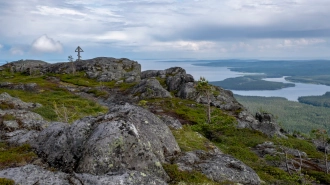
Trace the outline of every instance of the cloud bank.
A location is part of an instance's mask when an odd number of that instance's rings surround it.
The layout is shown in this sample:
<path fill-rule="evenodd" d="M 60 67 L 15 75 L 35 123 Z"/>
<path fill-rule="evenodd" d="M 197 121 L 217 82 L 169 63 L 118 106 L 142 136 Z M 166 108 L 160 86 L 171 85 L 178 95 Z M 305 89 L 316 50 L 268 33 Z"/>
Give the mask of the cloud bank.
<path fill-rule="evenodd" d="M 297 58 L 330 58 L 330 23 L 328 19 L 330 15 L 330 0 L 221 0 L 159 0 L 155 1 L 145 0 L 134 1 L 128 0 L 63 0 L 53 1 L 31 0 L 16 0 L 0 2 L 0 23 L 5 29 L 0 29 L 0 43 L 13 48 L 33 42 L 32 47 L 36 53 L 70 54 L 79 45 L 84 48 L 86 57 L 105 56 L 143 58 L 150 58 L 154 57 L 163 59 L 170 58 L 268 58 L 278 57 Z M 31 53 L 24 51 L 24 55 L 34 56 Z M 62 42 L 55 41 L 54 38 Z M 50 35 L 50 38 L 44 34 Z M 8 54 L 12 53 L 8 50 Z"/>

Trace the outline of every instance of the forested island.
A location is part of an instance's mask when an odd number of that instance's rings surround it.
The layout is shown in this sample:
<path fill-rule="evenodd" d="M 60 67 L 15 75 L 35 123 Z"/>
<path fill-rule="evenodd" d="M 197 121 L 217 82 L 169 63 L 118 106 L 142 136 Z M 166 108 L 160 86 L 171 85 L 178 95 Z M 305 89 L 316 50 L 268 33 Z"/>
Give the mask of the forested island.
<path fill-rule="evenodd" d="M 222 87 L 226 89 L 235 90 L 276 90 L 289 87 L 293 87 L 296 85 L 291 83 L 276 82 L 272 82 L 261 79 L 264 77 L 260 76 L 242 76 L 244 77 L 228 78 L 222 81 L 216 81 L 210 82 L 211 84 Z"/>

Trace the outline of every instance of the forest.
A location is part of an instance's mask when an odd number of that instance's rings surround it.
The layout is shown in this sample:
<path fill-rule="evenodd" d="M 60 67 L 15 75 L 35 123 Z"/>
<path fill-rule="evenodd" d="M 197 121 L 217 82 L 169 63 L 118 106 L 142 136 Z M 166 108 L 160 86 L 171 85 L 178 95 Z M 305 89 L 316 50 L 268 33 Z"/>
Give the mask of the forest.
<path fill-rule="evenodd" d="M 316 129 L 326 129 L 329 134 L 330 129 L 329 124 L 330 126 L 330 108 L 324 107 L 316 107 L 314 106 L 292 101 L 288 101 L 288 100 L 284 98 L 274 97 L 267 97 L 247 96 L 243 96 L 235 95 L 235 98 L 248 109 L 251 113 L 262 112 L 272 113 L 276 117 L 277 121 L 286 131 L 291 132 L 297 131 L 303 133 L 308 134 L 311 130 Z"/>
<path fill-rule="evenodd" d="M 326 92 L 324 95 L 320 96 L 308 96 L 300 97 L 299 96 L 298 101 L 305 104 L 314 105 L 312 106 L 326 107 L 330 108 L 330 92 Z"/>

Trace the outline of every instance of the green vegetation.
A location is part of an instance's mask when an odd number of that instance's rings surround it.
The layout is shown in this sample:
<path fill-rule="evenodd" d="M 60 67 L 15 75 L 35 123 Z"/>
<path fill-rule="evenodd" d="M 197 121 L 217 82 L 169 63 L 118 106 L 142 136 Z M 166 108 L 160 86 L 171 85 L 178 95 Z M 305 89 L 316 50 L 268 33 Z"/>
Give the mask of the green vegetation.
<path fill-rule="evenodd" d="M 203 150 L 207 151 L 211 149 L 215 146 L 219 147 L 224 153 L 229 154 L 240 160 L 255 170 L 261 179 L 267 184 L 301 184 L 301 180 L 307 180 L 308 182 L 319 181 L 326 183 L 330 183 L 327 179 L 330 175 L 314 171 L 303 171 L 304 175 L 300 176 L 295 173 L 291 175 L 285 171 L 272 164 L 281 159 L 267 156 L 263 159 L 250 149 L 259 144 L 269 141 L 273 142 L 277 145 L 281 145 L 306 152 L 308 157 L 320 160 L 322 160 L 323 156 L 322 152 L 317 151 L 315 147 L 310 140 L 303 140 L 291 136 L 287 139 L 275 138 L 270 138 L 260 132 L 247 129 L 236 129 L 236 119 L 222 111 L 212 107 L 211 112 L 211 123 L 207 124 L 207 117 L 205 113 L 205 106 L 196 103 L 192 101 L 175 98 L 169 99 L 149 99 L 147 105 L 153 107 L 157 106 L 163 109 L 166 113 L 178 118 L 185 124 L 181 130 L 171 130 L 182 151 Z M 198 183 L 192 180 L 196 176 L 195 172 L 189 173 L 178 170 L 176 165 L 168 164 L 163 166 L 173 180 L 172 184 L 184 183 L 191 184 Z M 193 175 L 191 178 L 189 175 Z"/>
<path fill-rule="evenodd" d="M 15 183 L 13 180 L 4 178 L 0 178 L 0 185 L 14 185 Z"/>
<path fill-rule="evenodd" d="M 309 134 L 311 130 L 318 128 L 325 129 L 329 132 L 330 130 L 330 117 L 329 113 L 330 109 L 323 107 L 317 107 L 296 102 L 286 100 L 285 98 L 271 97 L 244 96 L 235 95 L 235 98 L 248 109 L 251 113 L 262 112 L 262 111 L 271 113 L 277 118 L 277 122 L 281 124 L 284 129 L 290 132 L 296 131 L 304 133 Z"/>
<path fill-rule="evenodd" d="M 237 90 L 275 90 L 290 87 L 294 87 L 295 85 L 291 83 L 274 82 L 262 80 L 265 76 L 261 76 L 257 75 L 259 76 L 247 76 L 232 78 L 228 78 L 222 81 L 221 81 L 210 82 L 211 84 L 222 87 L 226 89 Z"/>
<path fill-rule="evenodd" d="M 208 149 L 212 148 L 210 141 L 203 136 L 197 132 L 192 130 L 190 125 L 185 125 L 184 124 L 183 129 L 177 130 L 172 130 L 172 132 L 177 142 L 180 147 L 180 149 L 184 152 L 192 151 L 197 150 L 203 150 L 207 151 Z"/>
<path fill-rule="evenodd" d="M 85 99 L 71 93 L 64 88 L 60 88 L 58 83 L 48 80 L 49 76 L 53 75 L 41 76 L 29 76 L 24 74 L 18 73 L 12 74 L 8 72 L 3 72 L 2 75 L 9 78 L 0 78 L 0 82 L 10 82 L 15 84 L 22 83 L 37 83 L 38 87 L 38 92 L 34 92 L 19 90 L 15 90 L 0 88 L 0 93 L 6 92 L 12 96 L 20 98 L 23 101 L 28 102 L 39 103 L 43 105 L 43 107 L 34 109 L 33 111 L 39 114 L 48 120 L 53 121 L 58 120 L 58 115 L 56 114 L 54 104 L 59 105 L 57 106 L 65 107 L 68 111 L 70 119 L 69 122 L 80 118 L 85 116 L 92 115 L 96 115 L 100 113 L 105 113 L 107 110 L 107 108 L 100 105 L 91 100 Z M 2 104 L 0 108 L 3 109 L 8 109 L 13 107 L 11 105 Z M 98 96 L 103 96 L 102 92 L 95 92 Z M 91 81 L 91 83 L 84 82 L 88 84 L 92 84 L 96 85 L 96 81 Z M 81 73 L 76 73 L 76 77 L 80 78 Z M 64 79 L 71 75 L 63 75 Z M 79 82 L 83 82 L 85 80 L 78 80 Z"/>
<path fill-rule="evenodd" d="M 17 166 L 29 163 L 37 157 L 35 153 L 32 152 L 32 150 L 29 145 L 25 144 L 21 146 L 17 147 L 11 147 L 4 143 L 1 143 L 0 141 L 0 170 L 4 169 L 4 168 Z"/>
<path fill-rule="evenodd" d="M 211 110 L 210 99 L 212 92 L 212 87 L 204 77 L 200 77 L 200 78 L 197 83 L 196 90 L 207 98 L 207 122 L 210 123 L 211 121 Z"/>
<path fill-rule="evenodd" d="M 323 107 L 327 107 L 330 108 L 330 92 L 326 92 L 324 95 L 320 96 L 309 96 L 299 97 L 298 100 L 301 104 L 302 103 L 307 104 L 315 106 Z"/>
<path fill-rule="evenodd" d="M 173 164 L 163 164 L 163 167 L 169 176 L 170 176 L 171 180 L 170 184 L 173 185 L 181 184 L 185 184 L 188 183 L 189 185 L 194 184 L 200 184 L 215 185 L 219 185 L 223 184 L 230 185 L 235 183 L 226 182 L 222 183 L 217 183 L 209 179 L 204 175 L 199 172 L 195 171 L 190 172 L 186 171 L 183 171 L 179 170 L 177 165 Z"/>

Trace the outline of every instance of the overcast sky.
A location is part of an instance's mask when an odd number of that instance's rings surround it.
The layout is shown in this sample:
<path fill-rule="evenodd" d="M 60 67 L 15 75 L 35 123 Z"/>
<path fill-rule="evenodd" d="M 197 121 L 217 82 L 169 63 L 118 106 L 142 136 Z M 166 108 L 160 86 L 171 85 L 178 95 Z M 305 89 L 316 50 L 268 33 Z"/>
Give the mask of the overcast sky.
<path fill-rule="evenodd" d="M 76 58 L 75 48 L 79 45 L 85 51 L 82 55 L 83 59 L 91 58 L 99 56 L 122 57 L 133 59 L 206 59 L 239 58 L 261 59 L 263 58 L 330 59 L 330 0 L 7 0 L 0 0 L 0 60 L 34 59 L 53 60 L 67 60 L 67 56 L 71 55 Z"/>

